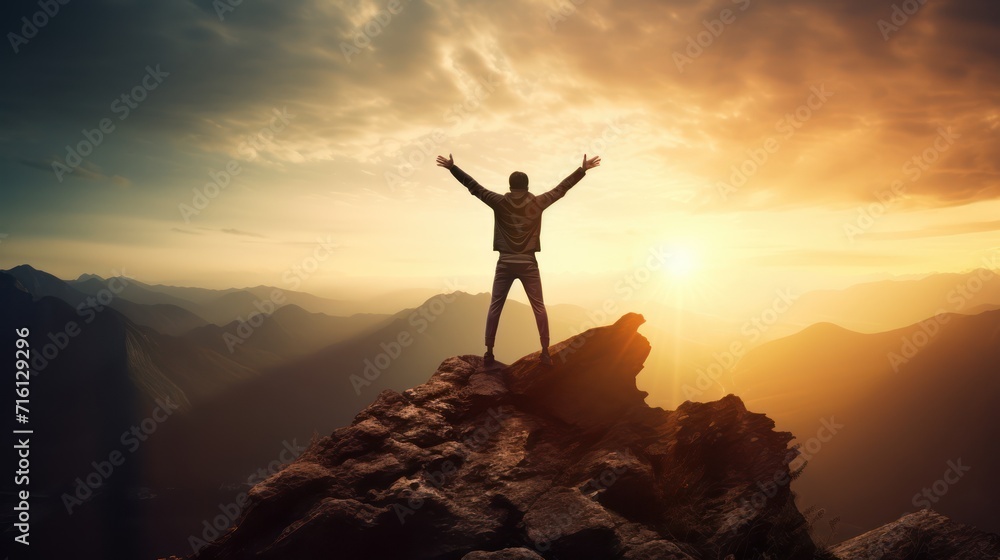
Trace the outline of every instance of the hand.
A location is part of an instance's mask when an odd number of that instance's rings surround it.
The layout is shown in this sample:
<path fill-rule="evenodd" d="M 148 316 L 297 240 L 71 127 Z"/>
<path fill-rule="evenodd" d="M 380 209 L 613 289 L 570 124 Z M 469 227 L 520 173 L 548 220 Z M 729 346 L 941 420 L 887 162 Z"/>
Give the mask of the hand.
<path fill-rule="evenodd" d="M 453 157 L 450 153 L 449 156 L 446 160 L 443 156 L 438 155 L 437 160 L 437 165 L 443 167 L 447 169 L 451 169 L 454 165 Z"/>
<path fill-rule="evenodd" d="M 583 159 L 583 163 L 582 168 L 586 171 L 600 165 L 600 156 L 596 156 L 588 160 L 585 153 Z"/>

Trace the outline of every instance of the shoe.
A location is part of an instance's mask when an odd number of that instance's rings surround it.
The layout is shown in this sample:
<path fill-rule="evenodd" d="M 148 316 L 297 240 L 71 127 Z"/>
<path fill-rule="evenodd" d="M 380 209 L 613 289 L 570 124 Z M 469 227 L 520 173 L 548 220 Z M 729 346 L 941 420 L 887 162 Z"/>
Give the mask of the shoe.
<path fill-rule="evenodd" d="M 484 366 L 492 366 L 495 362 L 495 358 L 493 352 L 487 351 L 484 355 L 483 359 L 484 361 Z"/>
<path fill-rule="evenodd" d="M 551 355 L 547 352 L 543 352 L 540 356 L 540 360 L 543 365 L 552 365 Z"/>

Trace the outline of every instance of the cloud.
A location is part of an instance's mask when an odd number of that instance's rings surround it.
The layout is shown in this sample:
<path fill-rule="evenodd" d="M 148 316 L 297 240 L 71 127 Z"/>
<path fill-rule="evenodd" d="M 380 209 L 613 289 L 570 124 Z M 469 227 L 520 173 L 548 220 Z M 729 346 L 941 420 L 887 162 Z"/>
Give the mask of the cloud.
<path fill-rule="evenodd" d="M 105 182 L 121 188 L 127 188 L 132 186 L 132 181 L 126 177 L 119 175 L 106 175 L 100 167 L 86 160 L 84 160 L 69 173 L 63 175 L 70 178 L 87 180 L 97 182 Z M 23 166 L 53 174 L 52 162 L 59 159 L 53 156 L 52 160 L 48 161 L 44 161 L 25 159 L 20 159 L 19 162 Z"/>
<path fill-rule="evenodd" d="M 960 223 L 935 226 L 914 230 L 878 232 L 867 233 L 866 237 L 873 240 L 900 240 L 961 235 L 1000 231 L 1000 220 Z"/>
<path fill-rule="evenodd" d="M 552 26 L 552 4 L 525 0 L 472 7 L 454 0 L 435 3 L 409 2 L 383 26 L 370 27 L 383 2 L 344 3 L 312 0 L 242 4 L 220 21 L 210 1 L 150 5 L 103 0 L 73 12 L 73 27 L 56 20 L 13 57 L 12 78 L 0 94 L 0 116 L 18 138 L 42 124 L 76 133 L 64 123 L 78 121 L 91 126 L 108 113 L 109 102 L 138 83 L 147 64 L 160 64 L 171 75 L 135 112 L 134 134 L 156 130 L 176 144 L 234 157 L 242 141 L 266 124 L 273 108 L 286 106 L 297 118 L 270 149 L 257 154 L 262 160 L 289 164 L 342 159 L 367 162 L 387 159 L 386 146 L 405 144 L 437 127 L 461 137 L 475 121 L 481 136 L 504 129 L 525 140 L 525 147 L 548 147 L 579 136 L 581 127 L 605 118 L 611 112 L 638 114 L 658 135 L 650 135 L 648 149 L 711 185 L 722 180 L 768 137 L 780 137 L 781 147 L 732 200 L 750 207 L 749 194 L 768 191 L 773 205 L 831 200 L 863 200 L 904 176 L 903 166 L 926 149 L 940 126 L 953 126 L 963 138 L 909 186 L 913 193 L 947 206 L 1000 195 L 1000 140 L 995 97 L 1000 78 L 991 68 L 1000 48 L 997 7 L 990 0 L 926 4 L 886 42 L 876 22 L 892 16 L 891 2 L 681 2 L 635 1 L 626 6 L 606 0 L 588 0 Z M 835 95 L 786 139 L 775 124 L 807 102 L 812 86 L 826 85 Z M 453 127 L 454 107 L 474 101 L 484 78 L 504 77 L 483 107 Z M 12 2 L 2 10 L 16 22 L 32 2 Z M 718 24 L 725 8 L 735 14 L 732 24 Z M 674 56 L 679 53 L 691 60 L 679 70 Z M 706 42 L 707 26 L 723 30 Z"/>
<path fill-rule="evenodd" d="M 835 268 L 854 267 L 864 268 L 892 263 L 897 264 L 911 261 L 911 258 L 895 254 L 852 251 L 822 250 L 806 250 L 795 249 L 776 252 L 746 259 L 749 264 L 761 266 L 781 267 L 785 266 L 814 268 L 829 267 Z"/>
<path fill-rule="evenodd" d="M 257 233 L 249 232 L 232 228 L 224 228 L 220 229 L 221 232 L 233 235 L 250 237 L 261 238 L 266 238 L 266 236 Z"/>

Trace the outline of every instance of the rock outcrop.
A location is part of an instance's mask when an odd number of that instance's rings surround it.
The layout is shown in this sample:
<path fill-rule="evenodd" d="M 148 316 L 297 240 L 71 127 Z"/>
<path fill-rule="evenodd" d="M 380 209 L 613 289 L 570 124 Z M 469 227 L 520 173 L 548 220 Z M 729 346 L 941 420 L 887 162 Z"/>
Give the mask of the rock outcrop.
<path fill-rule="evenodd" d="M 316 442 L 299 459 L 252 490 L 250 501 L 233 530 L 196 553 L 198 560 L 311 558 L 505 559 L 569 558 L 619 559 L 760 557 L 811 558 L 816 553 L 788 487 L 791 434 L 774 431 L 771 419 L 748 411 L 734 395 L 711 403 L 685 403 L 673 412 L 647 406 L 634 381 L 651 347 L 637 331 L 644 318 L 628 313 L 613 325 L 592 329 L 552 347 L 553 366 L 542 365 L 534 353 L 509 366 L 484 369 L 480 356 L 465 355 L 446 359 L 426 383 L 400 393 L 385 391 L 349 425 Z"/>
<path fill-rule="evenodd" d="M 931 510 L 923 510 L 907 515 L 896 521 L 837 545 L 830 551 L 841 560 L 866 560 L 870 559 L 891 560 L 926 559 L 973 560 L 994 560 L 1000 558 L 1000 536 L 983 532 L 971 527 L 957 523 Z"/>

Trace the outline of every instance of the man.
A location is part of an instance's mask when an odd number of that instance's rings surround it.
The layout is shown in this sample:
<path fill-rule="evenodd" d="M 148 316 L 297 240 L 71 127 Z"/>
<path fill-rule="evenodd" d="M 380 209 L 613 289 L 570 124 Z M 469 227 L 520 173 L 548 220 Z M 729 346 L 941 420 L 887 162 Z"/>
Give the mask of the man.
<path fill-rule="evenodd" d="M 600 165 L 600 156 L 589 159 L 584 155 L 582 165 L 553 189 L 538 196 L 528 192 L 528 176 L 517 170 L 509 176 L 510 192 L 502 195 L 486 189 L 454 164 L 453 158 L 450 153 L 448 158 L 437 156 L 437 165 L 450 170 L 453 176 L 475 196 L 494 210 L 494 227 L 493 250 L 500 253 L 496 267 L 491 300 L 486 323 L 484 364 L 488 366 L 494 363 L 493 348 L 500 315 L 508 293 L 515 279 L 520 280 L 532 307 L 538 330 L 542 349 L 540 359 L 543 364 L 550 365 L 548 321 L 543 299 L 540 276 L 535 254 L 540 249 L 541 213 L 556 201 L 585 176 L 586 171 Z"/>

